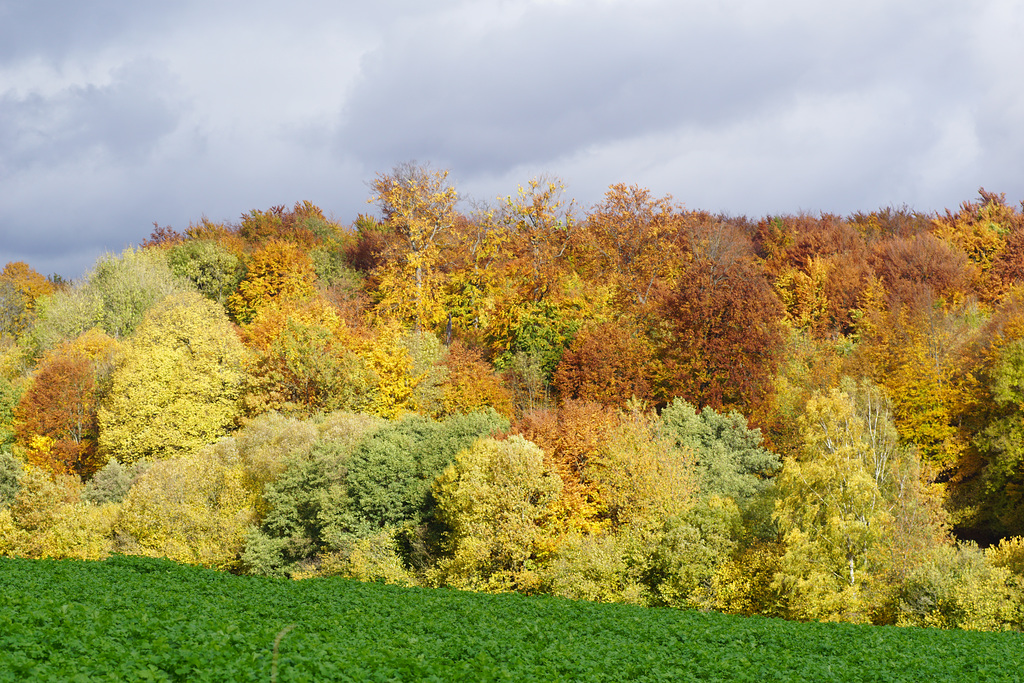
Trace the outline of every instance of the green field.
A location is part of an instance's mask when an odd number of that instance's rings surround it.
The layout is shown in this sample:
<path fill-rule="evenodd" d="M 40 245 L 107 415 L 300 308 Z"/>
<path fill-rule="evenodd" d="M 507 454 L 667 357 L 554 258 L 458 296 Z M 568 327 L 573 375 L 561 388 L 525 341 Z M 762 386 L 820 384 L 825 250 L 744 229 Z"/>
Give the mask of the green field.
<path fill-rule="evenodd" d="M 104 562 L 0 560 L 0 681 L 270 681 L 273 675 L 275 637 L 294 624 L 280 639 L 277 663 L 277 681 L 622 681 L 626 680 L 843 681 L 1015 681 L 1024 678 L 1020 665 L 1024 636 L 1018 633 L 985 633 L 824 624 L 803 624 L 760 618 L 740 618 L 711 613 L 603 605 L 513 594 L 496 596 L 443 590 L 409 589 L 337 579 L 316 579 L 298 582 L 231 575 L 157 560 L 116 556 Z"/>

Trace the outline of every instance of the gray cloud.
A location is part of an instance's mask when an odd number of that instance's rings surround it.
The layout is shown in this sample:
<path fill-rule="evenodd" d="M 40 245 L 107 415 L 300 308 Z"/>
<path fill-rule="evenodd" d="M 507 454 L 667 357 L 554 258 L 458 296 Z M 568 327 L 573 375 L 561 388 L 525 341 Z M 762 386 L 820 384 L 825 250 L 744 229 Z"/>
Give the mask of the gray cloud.
<path fill-rule="evenodd" d="M 0 0 L 0 263 L 21 258 L 42 271 L 79 275 L 98 254 L 144 240 L 155 221 L 181 229 L 205 214 L 215 220 L 235 220 L 246 210 L 310 199 L 345 223 L 367 209 L 368 179 L 410 158 L 447 167 L 464 195 L 486 200 L 509 193 L 532 176 L 548 171 L 567 180 L 569 195 L 590 206 L 615 182 L 637 183 L 698 208 L 753 215 L 804 210 L 846 212 L 906 203 L 926 211 L 954 207 L 982 186 L 1019 200 L 1024 187 L 1024 91 L 1024 7 L 1012 0 L 889 0 L 761 2 L 757 0 L 523 0 L 344 3 L 298 0 L 286 6 L 261 0 L 147 3 Z"/>
<path fill-rule="evenodd" d="M 8 92 L 0 98 L 0 178 L 31 167 L 63 164 L 88 155 L 107 155 L 116 162 L 143 163 L 155 145 L 165 136 L 174 130 L 181 118 L 181 103 L 174 101 L 172 94 L 176 88 L 175 80 L 162 65 L 149 62 L 131 62 L 115 69 L 108 85 L 70 86 L 51 96 L 34 93 L 19 95 Z"/>
<path fill-rule="evenodd" d="M 120 0 L 33 0 L 29 3 L 18 0 L 3 0 L 0 4 L 0 60 L 11 61 L 39 56 L 49 60 L 59 60 L 80 50 L 108 45 L 134 31 L 153 32 L 166 23 L 180 7 L 180 3 L 158 3 L 124 2 Z"/>

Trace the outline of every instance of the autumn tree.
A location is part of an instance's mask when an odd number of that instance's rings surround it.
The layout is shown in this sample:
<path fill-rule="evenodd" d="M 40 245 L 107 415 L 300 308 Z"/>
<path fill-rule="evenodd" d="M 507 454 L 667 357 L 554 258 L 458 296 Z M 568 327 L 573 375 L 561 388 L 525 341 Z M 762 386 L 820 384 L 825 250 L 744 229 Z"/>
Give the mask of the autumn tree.
<path fill-rule="evenodd" d="M 698 475 L 701 495 L 706 498 L 713 496 L 733 499 L 742 510 L 747 509 L 757 495 L 767 487 L 782 465 L 778 456 L 763 447 L 760 429 L 748 429 L 747 420 L 737 412 L 722 414 L 707 406 L 699 412 L 692 405 L 681 399 L 676 399 L 659 415 L 658 434 L 679 448 L 688 449 L 693 452 Z"/>
<path fill-rule="evenodd" d="M 757 418 L 765 409 L 772 393 L 771 378 L 779 360 L 778 353 L 783 341 L 780 324 L 783 311 L 777 297 L 752 260 L 748 239 L 729 225 L 700 223 L 690 241 L 691 257 L 674 287 L 662 294 L 658 309 L 661 319 L 657 343 L 659 358 L 664 365 L 665 379 L 660 391 L 665 399 L 681 397 L 694 404 L 719 409 L 735 409 Z"/>
<path fill-rule="evenodd" d="M 255 518 L 253 494 L 245 487 L 242 463 L 220 450 L 209 446 L 196 452 L 184 452 L 174 457 L 153 463 L 131 488 L 123 502 L 116 526 L 125 552 L 226 569 L 236 568 L 248 530 Z"/>
<path fill-rule="evenodd" d="M 812 397 L 801 420 L 805 451 L 798 457 L 787 459 L 778 480 L 779 496 L 775 512 L 786 546 L 775 583 L 786 597 L 788 616 L 803 619 L 868 621 L 886 597 L 881 589 L 889 582 L 885 572 L 894 565 L 894 547 L 939 535 L 928 516 L 917 514 L 925 503 L 915 454 L 900 443 L 887 401 L 877 387 L 869 383 L 846 383 L 843 388 Z M 914 519 L 916 528 L 904 529 L 906 535 L 897 534 L 900 520 Z"/>
<path fill-rule="evenodd" d="M 35 351 L 40 354 L 62 342 L 74 339 L 95 326 L 115 339 L 123 339 L 131 335 L 151 307 L 168 295 L 191 290 L 193 285 L 174 274 L 168 265 L 166 251 L 158 249 L 137 250 L 130 248 L 119 254 L 102 256 L 84 278 L 65 291 L 59 291 L 39 301 L 39 318 L 30 336 Z"/>
<path fill-rule="evenodd" d="M 1013 231 L 1019 230 L 1024 218 L 1015 208 L 1006 204 L 1005 195 L 988 192 L 980 188 L 978 201 L 964 202 L 956 213 L 947 210 L 945 215 L 936 217 L 932 229 L 935 235 L 964 253 L 977 270 L 976 286 L 983 299 L 992 301 L 1005 291 L 1002 279 L 992 273 L 993 268 L 999 262 L 1005 263 L 1001 256 L 1005 246 L 1005 237 Z M 1005 266 L 1000 266 L 996 272 L 1004 270 Z"/>
<path fill-rule="evenodd" d="M 26 262 L 8 262 L 0 272 L 0 341 L 6 337 L 19 338 L 32 326 L 36 316 L 36 302 L 41 297 L 51 295 L 55 290 L 53 284 L 26 264 Z"/>
<path fill-rule="evenodd" d="M 272 238 L 254 251 L 246 262 L 246 275 L 235 292 L 227 298 L 227 309 L 241 324 L 251 322 L 262 308 L 270 304 L 305 300 L 314 293 L 315 275 L 311 259 L 303 249 L 294 243 Z"/>
<path fill-rule="evenodd" d="M 386 230 L 381 233 L 384 243 L 380 252 L 384 261 L 376 275 L 378 280 L 377 293 L 379 300 L 376 309 L 418 329 L 433 330 L 447 317 L 442 286 L 443 274 L 440 268 L 441 241 L 453 228 L 457 215 L 455 207 L 458 197 L 456 190 L 448 183 L 448 172 L 410 164 L 397 166 L 390 174 L 379 174 L 373 184 L 373 200 L 380 206 Z"/>
<path fill-rule="evenodd" d="M 505 275 L 515 289 L 520 300 L 537 302 L 548 298 L 557 292 L 565 266 L 564 257 L 577 237 L 579 229 L 574 202 L 563 198 L 564 187 L 560 181 L 534 178 L 525 187 L 520 186 L 515 197 L 509 195 L 503 200 L 495 219 L 495 229 L 507 233 Z"/>
<path fill-rule="evenodd" d="M 559 524 L 567 529 L 590 532 L 607 525 L 599 517 L 609 517 L 609 510 L 601 508 L 595 471 L 590 466 L 621 425 L 620 415 L 614 410 L 595 402 L 567 401 L 557 408 L 547 408 L 530 411 L 524 414 L 516 426 L 515 432 L 542 448 L 545 454 L 545 465 L 562 479 L 559 499 L 555 502 Z"/>
<path fill-rule="evenodd" d="M 447 415 L 462 414 L 485 409 L 489 407 L 508 417 L 512 411 L 511 400 L 508 392 L 501 383 L 500 378 L 478 350 L 469 348 L 456 339 L 448 348 L 441 362 L 445 371 L 445 378 L 442 385 L 442 414 Z"/>
<path fill-rule="evenodd" d="M 649 400 L 652 394 L 651 381 L 654 351 L 647 339 L 627 321 L 601 323 L 583 330 L 575 336 L 569 348 L 562 356 L 553 377 L 553 383 L 563 401 L 569 400 L 595 401 L 607 405 L 624 408 L 630 398 Z"/>
<path fill-rule="evenodd" d="M 26 451 L 32 464 L 57 473 L 72 473 L 88 478 L 101 464 L 96 451 L 98 431 L 97 410 L 101 383 L 109 375 L 118 346 L 116 341 L 98 329 L 93 329 L 71 342 L 66 342 L 47 353 L 38 366 L 15 411 L 18 441 Z M 41 438 L 46 444 L 45 448 L 38 448 Z"/>
<path fill-rule="evenodd" d="M 118 513 L 116 505 L 95 505 L 82 503 L 80 496 L 83 486 L 76 476 L 58 475 L 30 466 L 22 472 L 19 483 L 19 491 L 8 508 L 0 509 L 0 555 L 25 557 L 35 559 L 49 558 L 60 559 L 68 558 L 94 560 L 105 559 L 114 548 L 113 527 Z"/>
<path fill-rule="evenodd" d="M 659 283 L 668 283 L 673 278 L 682 255 L 681 244 L 682 233 L 677 228 L 677 209 L 670 197 L 654 198 L 648 189 L 620 184 L 611 185 L 601 203 L 588 213 L 583 228 L 587 239 L 578 248 L 584 257 L 591 259 L 595 277 L 601 279 L 613 278 L 620 291 L 619 296 L 624 306 L 643 306 L 647 304 Z"/>
<path fill-rule="evenodd" d="M 828 338 L 852 333 L 859 297 L 871 274 L 867 261 L 869 251 L 866 236 L 855 223 L 830 214 L 823 214 L 817 217 L 801 214 L 794 216 L 775 216 L 763 218 L 755 227 L 753 237 L 755 253 L 763 262 L 766 274 L 773 282 L 786 312 L 786 318 L 794 328 L 810 332 L 817 338 Z"/>
<path fill-rule="evenodd" d="M 932 471 L 932 478 L 949 475 L 966 447 L 966 438 L 959 421 L 973 394 L 975 381 L 966 368 L 967 352 L 972 343 L 978 311 L 970 301 L 960 306 L 944 306 L 926 290 L 916 302 L 887 306 L 879 301 L 885 295 L 872 287 L 863 307 L 864 315 L 857 325 L 862 339 L 856 350 L 856 357 L 865 363 L 864 372 L 881 385 L 892 398 L 893 414 L 902 437 L 915 445 Z"/>
<path fill-rule="evenodd" d="M 168 263 L 173 273 L 191 282 L 201 294 L 223 305 L 227 302 L 228 297 L 235 292 L 245 274 L 240 258 L 214 240 L 187 240 L 172 246 L 168 253 Z"/>
<path fill-rule="evenodd" d="M 539 586 L 538 562 L 544 551 L 551 506 L 558 496 L 562 483 L 557 475 L 545 469 L 543 451 L 521 437 L 513 436 L 505 440 L 483 439 L 461 452 L 434 484 L 433 491 L 438 503 L 439 517 L 446 527 L 445 546 L 448 554 L 438 562 L 431 577 L 435 583 L 463 588 L 496 592 L 515 590 L 531 592 Z"/>
<path fill-rule="evenodd" d="M 112 375 L 110 391 L 98 410 L 100 454 L 105 457 L 113 457 L 125 464 L 144 458 L 165 458 L 177 454 L 194 452 L 223 434 L 237 417 L 242 375 L 243 347 L 222 309 L 196 293 L 184 293 L 169 297 L 153 308 L 125 346 Z"/>
<path fill-rule="evenodd" d="M 315 298 L 305 302 L 286 302 L 266 305 L 242 331 L 243 340 L 253 350 L 246 362 L 247 375 L 244 401 L 248 413 L 253 415 L 272 410 L 293 414 L 312 414 L 344 409 L 350 410 L 367 409 L 374 400 L 377 376 L 368 363 L 360 354 L 370 341 L 346 325 L 335 309 L 321 299 Z"/>

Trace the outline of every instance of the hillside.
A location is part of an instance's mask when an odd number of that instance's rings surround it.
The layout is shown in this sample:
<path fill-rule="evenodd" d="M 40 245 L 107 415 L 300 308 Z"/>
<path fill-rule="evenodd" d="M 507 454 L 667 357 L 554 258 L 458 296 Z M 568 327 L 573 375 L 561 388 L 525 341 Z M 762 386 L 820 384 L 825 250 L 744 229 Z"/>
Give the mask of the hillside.
<path fill-rule="evenodd" d="M 103 257 L 75 283 L 42 276 L 25 263 L 7 263 L 0 272 L 0 556 L 102 559 L 116 553 L 165 558 L 245 575 L 301 578 L 338 576 L 403 585 L 528 594 L 813 620 L 991 630 L 1024 626 L 1024 213 L 990 191 L 941 214 L 889 208 L 849 215 L 734 217 L 693 210 L 637 186 L 613 185 L 599 205 L 579 208 L 556 182 L 534 180 L 493 204 L 465 211 L 446 171 L 407 164 L 377 176 L 371 187 L 377 213 L 342 224 L 308 202 L 249 211 L 232 224 L 200 220 L 181 230 L 159 226 L 137 247 Z"/>

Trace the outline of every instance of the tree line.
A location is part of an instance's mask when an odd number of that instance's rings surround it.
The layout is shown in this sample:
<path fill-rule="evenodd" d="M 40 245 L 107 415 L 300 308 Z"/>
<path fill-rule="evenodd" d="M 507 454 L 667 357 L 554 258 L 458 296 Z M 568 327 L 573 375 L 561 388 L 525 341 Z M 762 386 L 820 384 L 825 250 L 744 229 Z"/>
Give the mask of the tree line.
<path fill-rule="evenodd" d="M 182 231 L 157 226 L 139 247 L 102 257 L 75 283 L 42 276 L 25 263 L 8 263 L 0 273 L 0 553 L 31 557 L 100 557 L 116 552 L 161 556 L 241 572 L 297 577 L 338 574 L 366 579 L 491 591 L 539 592 L 584 599 L 707 608 L 743 614 L 973 628 L 1020 628 L 1024 606 L 1024 419 L 1024 213 L 993 192 L 936 215 L 893 207 L 850 215 L 737 217 L 692 210 L 637 186 L 613 185 L 600 203 L 585 210 L 567 198 L 558 180 L 536 179 L 490 205 L 464 211 L 446 171 L 406 163 L 375 178 L 371 200 L 379 210 L 345 226 L 308 202 L 247 212 L 235 223 L 195 222 Z"/>

